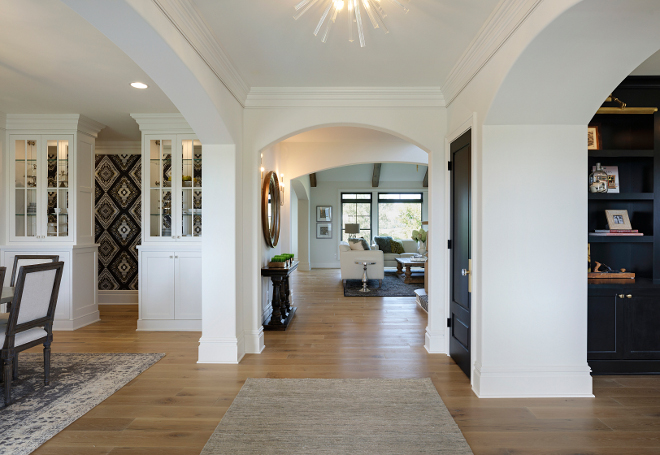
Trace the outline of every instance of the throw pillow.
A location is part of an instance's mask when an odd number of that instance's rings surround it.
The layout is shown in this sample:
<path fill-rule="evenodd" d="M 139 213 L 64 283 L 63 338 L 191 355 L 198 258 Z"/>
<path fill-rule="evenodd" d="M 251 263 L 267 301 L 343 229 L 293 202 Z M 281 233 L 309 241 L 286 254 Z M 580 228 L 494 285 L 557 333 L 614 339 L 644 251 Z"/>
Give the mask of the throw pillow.
<path fill-rule="evenodd" d="M 390 242 L 391 252 L 397 254 L 403 254 L 405 251 L 403 245 L 403 243 L 399 240 L 392 239 Z"/>
<path fill-rule="evenodd" d="M 364 250 L 364 248 L 360 239 L 349 239 L 349 243 L 351 250 L 360 250 L 358 251 Z"/>
<path fill-rule="evenodd" d="M 360 238 L 362 245 L 364 250 L 370 250 L 370 248 L 369 244 L 364 238 Z"/>
<path fill-rule="evenodd" d="M 384 254 L 391 253 L 390 240 L 391 242 L 392 238 L 388 236 L 387 237 L 383 236 L 376 236 L 375 235 L 374 240 L 379 247 L 379 248 Z"/>

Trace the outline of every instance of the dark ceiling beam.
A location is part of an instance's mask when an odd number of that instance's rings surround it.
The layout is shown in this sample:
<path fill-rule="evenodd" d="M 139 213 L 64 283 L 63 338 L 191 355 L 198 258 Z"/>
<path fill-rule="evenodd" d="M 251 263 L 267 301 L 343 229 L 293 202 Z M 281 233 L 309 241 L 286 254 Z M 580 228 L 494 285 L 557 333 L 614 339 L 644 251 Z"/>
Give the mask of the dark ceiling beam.
<path fill-rule="evenodd" d="M 380 176 L 381 168 L 381 164 L 379 163 L 375 163 L 374 166 L 372 180 L 372 187 L 376 188 L 379 187 Z"/>
<path fill-rule="evenodd" d="M 317 182 L 316 173 L 311 173 L 310 175 L 309 173 L 310 179 L 310 183 L 311 187 L 317 187 Z"/>
<path fill-rule="evenodd" d="M 424 176 L 423 181 L 422 183 L 424 188 L 428 188 L 428 167 Z"/>

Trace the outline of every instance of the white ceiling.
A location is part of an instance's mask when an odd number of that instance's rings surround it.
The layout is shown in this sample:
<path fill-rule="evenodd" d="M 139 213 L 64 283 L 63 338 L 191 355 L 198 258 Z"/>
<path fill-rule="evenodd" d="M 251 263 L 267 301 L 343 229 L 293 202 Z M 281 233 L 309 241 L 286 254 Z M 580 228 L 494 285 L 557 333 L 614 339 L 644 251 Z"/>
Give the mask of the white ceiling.
<path fill-rule="evenodd" d="M 178 112 L 167 96 L 147 76 L 137 65 L 100 32 L 58 0 L 0 0 L 0 113 L 80 113 L 106 125 L 98 140 L 123 141 L 140 139 L 139 129 L 135 121 L 128 114 L 132 112 L 167 113 Z M 129 84 L 137 80 L 149 84 L 148 90 L 135 90 Z"/>
<path fill-rule="evenodd" d="M 375 31 L 364 17 L 366 48 L 360 48 L 358 41 L 348 42 L 347 7 L 341 11 L 325 45 L 313 32 L 328 1 L 322 0 L 295 22 L 293 6 L 301 0 L 192 0 L 210 27 L 244 79 L 252 87 L 357 87 L 442 86 L 448 74 L 496 6 L 499 0 L 412 0 L 407 4 L 411 10 L 406 14 L 389 0 L 380 2 L 388 15 L 384 20 L 391 32 L 385 35 L 381 29 Z"/>
<path fill-rule="evenodd" d="M 373 174 L 374 164 L 360 164 L 335 168 L 316 173 L 317 181 L 322 182 L 366 182 L 371 183 Z M 381 166 L 380 183 L 393 182 L 422 182 L 427 170 L 427 166 L 423 165 L 392 163 L 383 163 Z"/>

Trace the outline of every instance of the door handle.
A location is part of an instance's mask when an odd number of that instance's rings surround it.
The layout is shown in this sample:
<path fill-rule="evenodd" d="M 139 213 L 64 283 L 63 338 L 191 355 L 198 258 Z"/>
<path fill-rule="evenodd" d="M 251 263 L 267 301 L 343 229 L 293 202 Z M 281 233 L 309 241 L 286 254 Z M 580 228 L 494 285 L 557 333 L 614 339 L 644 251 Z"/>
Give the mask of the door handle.
<path fill-rule="evenodd" d="M 470 274 L 470 270 L 466 269 L 462 269 L 461 272 L 462 276 L 468 276 Z"/>

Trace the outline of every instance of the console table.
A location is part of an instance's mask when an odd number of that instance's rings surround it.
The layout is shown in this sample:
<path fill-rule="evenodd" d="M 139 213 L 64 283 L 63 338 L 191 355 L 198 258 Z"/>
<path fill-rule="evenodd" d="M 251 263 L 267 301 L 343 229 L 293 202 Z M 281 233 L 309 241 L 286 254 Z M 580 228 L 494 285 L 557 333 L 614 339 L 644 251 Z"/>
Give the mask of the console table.
<path fill-rule="evenodd" d="M 264 330 L 270 330 L 285 331 L 295 314 L 297 308 L 290 305 L 290 299 L 289 276 L 298 268 L 298 262 L 294 262 L 290 267 L 284 268 L 271 268 L 267 266 L 261 269 L 261 276 L 270 277 L 273 283 L 272 312 L 271 316 L 264 324 Z"/>

